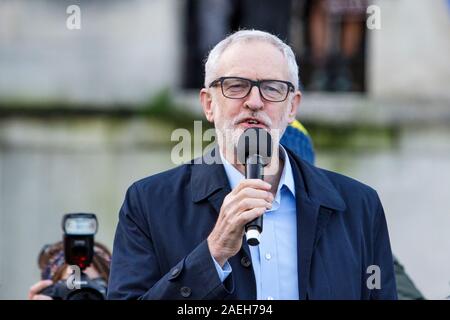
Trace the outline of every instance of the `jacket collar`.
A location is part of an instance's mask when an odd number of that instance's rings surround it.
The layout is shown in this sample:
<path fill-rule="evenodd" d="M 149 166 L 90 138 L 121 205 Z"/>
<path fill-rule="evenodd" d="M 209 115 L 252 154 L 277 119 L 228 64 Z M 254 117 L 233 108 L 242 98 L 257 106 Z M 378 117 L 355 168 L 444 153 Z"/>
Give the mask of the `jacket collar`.
<path fill-rule="evenodd" d="M 191 161 L 191 179 L 192 201 L 196 203 L 208 198 L 219 190 L 231 190 L 220 156 L 217 144 L 213 149 L 206 153 L 202 156 Z"/>
<path fill-rule="evenodd" d="M 308 200 L 323 207 L 338 211 L 343 211 L 346 209 L 346 205 L 339 192 L 322 170 L 321 170 L 302 160 L 292 151 L 286 147 L 285 148 L 294 163 L 293 168 L 294 177 L 296 178 L 296 189 L 302 191 L 307 199 Z"/>

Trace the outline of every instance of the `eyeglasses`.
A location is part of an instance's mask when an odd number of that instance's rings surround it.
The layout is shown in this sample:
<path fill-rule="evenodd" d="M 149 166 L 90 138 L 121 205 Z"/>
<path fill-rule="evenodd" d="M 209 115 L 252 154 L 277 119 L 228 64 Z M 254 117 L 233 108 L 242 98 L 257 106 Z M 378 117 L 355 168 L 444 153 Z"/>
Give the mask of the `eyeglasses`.
<path fill-rule="evenodd" d="M 254 86 L 258 87 L 261 96 L 264 99 L 271 102 L 281 102 L 285 100 L 290 92 L 294 92 L 294 86 L 290 81 L 274 80 L 260 80 L 254 81 L 249 79 L 238 77 L 220 77 L 210 83 L 209 87 L 213 87 L 220 83 L 222 92 L 225 97 L 232 99 L 241 99 L 246 97 L 251 91 Z"/>

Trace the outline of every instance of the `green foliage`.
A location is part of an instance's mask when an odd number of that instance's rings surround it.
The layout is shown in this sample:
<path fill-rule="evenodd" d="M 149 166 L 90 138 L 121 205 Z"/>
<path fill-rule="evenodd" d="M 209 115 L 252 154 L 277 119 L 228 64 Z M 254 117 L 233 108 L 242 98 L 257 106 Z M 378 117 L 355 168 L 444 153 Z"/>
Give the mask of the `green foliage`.
<path fill-rule="evenodd" d="M 185 129 L 191 130 L 194 121 L 203 121 L 204 128 L 208 128 L 211 127 L 203 117 L 193 113 L 186 107 L 175 103 L 169 90 L 166 89 L 161 91 L 139 108 L 139 115 L 146 117 L 157 118 L 178 127 L 187 128 Z"/>
<path fill-rule="evenodd" d="M 399 132 L 399 128 L 392 126 L 381 126 L 365 124 L 352 124 L 348 123 L 344 124 L 335 124 L 315 122 L 311 123 L 303 123 L 308 130 L 316 150 L 344 150 L 342 149 L 351 150 L 362 149 L 371 150 L 395 147 L 398 140 Z"/>

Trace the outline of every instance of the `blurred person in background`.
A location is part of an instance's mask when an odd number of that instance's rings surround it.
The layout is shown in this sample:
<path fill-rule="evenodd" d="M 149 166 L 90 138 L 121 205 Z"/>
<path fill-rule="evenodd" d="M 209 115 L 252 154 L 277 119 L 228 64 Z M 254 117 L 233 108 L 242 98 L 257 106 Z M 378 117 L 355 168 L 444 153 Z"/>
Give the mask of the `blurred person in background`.
<path fill-rule="evenodd" d="M 184 73 L 185 78 L 183 81 L 186 88 L 197 88 L 201 86 L 203 81 L 203 72 L 202 74 L 203 59 L 216 44 L 230 33 L 242 29 L 257 29 L 271 33 L 286 41 L 289 37 L 289 32 L 292 0 L 280 0 L 276 1 L 270 0 L 189 0 L 187 3 L 186 47 L 185 66 L 187 72 Z"/>
<path fill-rule="evenodd" d="M 368 4 L 368 0 L 314 0 L 310 1 L 309 26 L 309 32 L 311 47 L 313 70 L 307 89 L 314 91 L 322 91 L 326 90 L 335 91 L 351 91 L 355 90 L 355 85 L 354 76 L 352 72 L 351 65 L 360 48 L 365 26 L 364 22 Z M 333 53 L 331 49 L 332 41 L 336 34 L 336 30 L 340 31 L 340 40 L 337 45 L 338 49 L 336 56 L 332 56 Z"/>
<path fill-rule="evenodd" d="M 315 164 L 315 153 L 312 140 L 308 132 L 301 122 L 295 119 L 286 129 L 280 141 L 281 144 L 286 146 L 296 153 L 300 157 L 304 160 L 313 165 Z"/>

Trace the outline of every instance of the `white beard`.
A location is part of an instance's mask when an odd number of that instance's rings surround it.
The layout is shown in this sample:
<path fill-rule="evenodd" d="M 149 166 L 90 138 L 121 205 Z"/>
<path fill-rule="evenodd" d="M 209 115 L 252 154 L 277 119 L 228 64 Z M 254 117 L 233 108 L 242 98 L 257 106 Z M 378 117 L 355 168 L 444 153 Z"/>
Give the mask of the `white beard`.
<path fill-rule="evenodd" d="M 216 124 L 216 136 L 223 156 L 232 164 L 236 164 L 237 148 L 239 139 L 244 130 L 243 128 L 236 127 L 241 120 L 251 115 L 240 115 L 233 119 L 224 121 L 221 126 Z M 267 126 L 271 135 L 273 145 L 277 147 L 281 138 L 286 129 L 288 122 L 288 112 L 284 112 L 277 123 L 283 127 L 279 128 L 272 127 L 272 120 L 265 114 L 261 112 L 252 112 L 254 117 L 262 120 Z"/>

